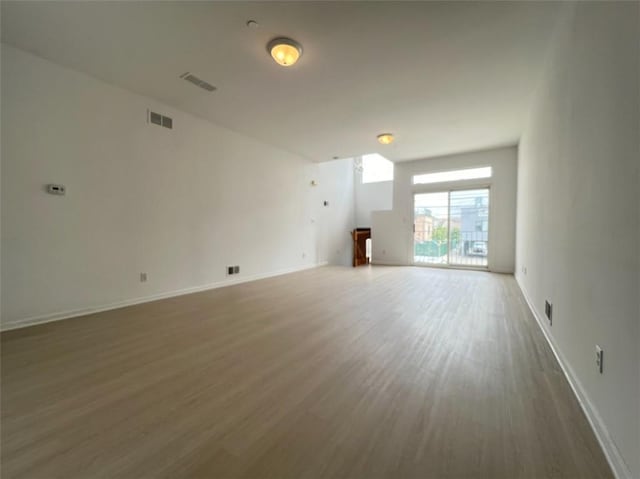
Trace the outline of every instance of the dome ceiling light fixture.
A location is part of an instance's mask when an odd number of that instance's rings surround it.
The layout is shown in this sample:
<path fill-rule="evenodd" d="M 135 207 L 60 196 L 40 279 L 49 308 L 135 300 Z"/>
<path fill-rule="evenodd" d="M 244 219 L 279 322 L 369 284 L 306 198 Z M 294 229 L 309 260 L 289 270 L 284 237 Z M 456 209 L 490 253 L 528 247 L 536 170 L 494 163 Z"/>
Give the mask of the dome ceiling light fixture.
<path fill-rule="evenodd" d="M 377 136 L 377 138 L 378 142 L 384 145 L 388 145 L 392 143 L 394 141 L 394 137 L 393 134 L 389 133 L 382 133 Z"/>
<path fill-rule="evenodd" d="M 294 65 L 302 55 L 302 46 L 294 40 L 284 37 L 279 37 L 271 40 L 267 45 L 267 50 L 275 61 L 280 65 L 286 67 Z"/>

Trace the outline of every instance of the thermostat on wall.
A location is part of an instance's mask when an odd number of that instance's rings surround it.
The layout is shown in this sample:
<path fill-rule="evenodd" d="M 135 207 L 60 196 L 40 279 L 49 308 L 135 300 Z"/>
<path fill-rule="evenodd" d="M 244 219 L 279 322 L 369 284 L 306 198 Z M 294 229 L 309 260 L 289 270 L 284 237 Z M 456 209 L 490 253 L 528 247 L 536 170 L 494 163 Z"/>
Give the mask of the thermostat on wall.
<path fill-rule="evenodd" d="M 65 195 L 66 191 L 66 189 L 64 185 L 56 184 L 48 184 L 46 188 L 48 193 L 50 194 L 59 195 Z"/>

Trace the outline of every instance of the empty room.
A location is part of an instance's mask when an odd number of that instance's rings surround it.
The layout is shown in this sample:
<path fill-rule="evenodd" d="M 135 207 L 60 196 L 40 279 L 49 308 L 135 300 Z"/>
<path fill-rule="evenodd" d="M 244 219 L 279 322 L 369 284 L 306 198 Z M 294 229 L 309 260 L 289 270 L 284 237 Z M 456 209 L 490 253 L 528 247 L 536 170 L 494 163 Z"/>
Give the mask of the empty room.
<path fill-rule="evenodd" d="M 95 478 L 308 479 L 640 479 L 640 2 L 438 1 L 43 1 L 1 0 L 1 25 L 0 474 L 3 479 Z"/>

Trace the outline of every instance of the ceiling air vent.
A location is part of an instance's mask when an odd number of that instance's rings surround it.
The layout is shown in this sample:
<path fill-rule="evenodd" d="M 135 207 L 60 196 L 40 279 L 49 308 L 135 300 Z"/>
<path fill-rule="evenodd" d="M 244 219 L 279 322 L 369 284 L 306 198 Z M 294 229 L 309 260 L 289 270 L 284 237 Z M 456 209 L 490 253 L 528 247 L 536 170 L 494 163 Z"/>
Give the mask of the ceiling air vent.
<path fill-rule="evenodd" d="M 190 72 L 186 72 L 179 77 L 207 91 L 212 92 L 216 90 L 216 87 L 192 74 Z"/>
<path fill-rule="evenodd" d="M 170 129 L 174 128 L 173 127 L 173 122 L 172 118 L 168 117 L 152 111 L 148 110 L 148 122 L 160 126 Z"/>

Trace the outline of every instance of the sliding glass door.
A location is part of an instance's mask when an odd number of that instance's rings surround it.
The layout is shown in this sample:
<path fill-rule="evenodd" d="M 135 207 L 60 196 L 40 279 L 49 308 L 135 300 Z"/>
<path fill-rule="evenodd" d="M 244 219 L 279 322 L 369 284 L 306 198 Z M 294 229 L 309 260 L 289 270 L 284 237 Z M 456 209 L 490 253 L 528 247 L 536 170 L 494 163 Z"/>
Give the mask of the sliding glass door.
<path fill-rule="evenodd" d="M 416 263 L 439 264 L 448 264 L 449 242 L 449 192 L 437 192 L 435 193 L 416 194 L 414 198 L 414 259 Z"/>
<path fill-rule="evenodd" d="M 471 267 L 487 267 L 489 244 L 489 188 L 468 190 L 456 190 L 416 194 L 414 198 L 414 263 L 419 264 L 449 265 Z"/>
<path fill-rule="evenodd" d="M 451 248 L 449 258 L 449 264 L 465 266 L 487 266 L 489 231 L 489 189 L 484 189 L 473 190 L 453 191 L 449 192 L 449 203 L 451 230 L 450 239 Z"/>

